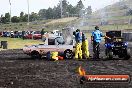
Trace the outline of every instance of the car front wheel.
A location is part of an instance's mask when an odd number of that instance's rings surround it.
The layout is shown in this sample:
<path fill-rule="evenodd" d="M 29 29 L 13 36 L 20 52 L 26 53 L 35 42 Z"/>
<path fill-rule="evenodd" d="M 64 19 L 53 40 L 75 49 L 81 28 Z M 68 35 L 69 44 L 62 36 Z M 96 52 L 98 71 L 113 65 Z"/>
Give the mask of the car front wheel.
<path fill-rule="evenodd" d="M 64 51 L 64 58 L 67 59 L 73 59 L 73 54 L 72 50 L 68 50 L 70 49 Z"/>

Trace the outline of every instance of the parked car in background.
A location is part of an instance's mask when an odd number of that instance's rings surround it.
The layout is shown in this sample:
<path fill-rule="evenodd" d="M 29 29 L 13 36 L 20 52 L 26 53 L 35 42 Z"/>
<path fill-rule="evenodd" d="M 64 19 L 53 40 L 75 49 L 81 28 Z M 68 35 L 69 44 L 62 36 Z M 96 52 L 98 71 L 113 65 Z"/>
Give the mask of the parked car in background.
<path fill-rule="evenodd" d="M 33 31 L 32 33 L 33 39 L 42 39 L 41 34 L 41 32 L 39 31 Z"/>
<path fill-rule="evenodd" d="M 9 37 L 10 37 L 10 33 L 11 32 L 7 31 L 6 36 Z"/>
<path fill-rule="evenodd" d="M 14 38 L 18 38 L 19 36 L 18 31 L 15 31 L 14 34 Z"/>
<path fill-rule="evenodd" d="M 45 43 L 46 39 L 49 39 L 49 42 L 51 38 L 51 42 L 53 38 L 54 39 L 58 37 L 61 37 L 62 36 L 62 32 L 58 30 L 53 30 L 53 31 L 49 33 L 45 33 L 42 37 L 42 41 L 44 41 Z"/>
<path fill-rule="evenodd" d="M 2 33 L 2 37 L 10 37 L 10 32 L 9 31 L 5 31 Z"/>
<path fill-rule="evenodd" d="M 27 31 L 25 34 L 25 39 L 32 39 L 32 31 Z"/>
<path fill-rule="evenodd" d="M 41 36 L 41 32 L 39 31 L 27 31 L 25 34 L 25 38 L 28 39 L 42 39 Z"/>
<path fill-rule="evenodd" d="M 2 31 L 1 33 L 0 31 L 0 36 L 3 37 L 17 38 L 30 39 L 42 39 L 41 31 Z"/>
<path fill-rule="evenodd" d="M 22 31 L 18 31 L 18 37 L 21 38 L 22 38 Z"/>
<path fill-rule="evenodd" d="M 14 38 L 14 31 L 11 31 L 10 34 L 11 34 L 10 37 L 13 38 Z"/>

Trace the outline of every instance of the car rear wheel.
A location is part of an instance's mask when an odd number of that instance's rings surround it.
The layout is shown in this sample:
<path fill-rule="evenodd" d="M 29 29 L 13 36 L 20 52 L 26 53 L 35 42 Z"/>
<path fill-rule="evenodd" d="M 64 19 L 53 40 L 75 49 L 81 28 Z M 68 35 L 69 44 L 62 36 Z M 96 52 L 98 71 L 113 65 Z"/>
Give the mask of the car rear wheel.
<path fill-rule="evenodd" d="M 39 52 L 35 51 L 31 53 L 31 58 L 34 59 L 41 59 L 41 54 L 40 56 Z"/>

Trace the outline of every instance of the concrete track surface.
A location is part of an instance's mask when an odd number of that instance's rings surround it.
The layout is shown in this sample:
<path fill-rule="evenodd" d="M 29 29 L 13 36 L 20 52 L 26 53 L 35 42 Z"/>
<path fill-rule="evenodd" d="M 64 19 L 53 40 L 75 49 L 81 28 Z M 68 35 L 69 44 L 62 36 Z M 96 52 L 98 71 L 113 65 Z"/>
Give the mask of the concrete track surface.
<path fill-rule="evenodd" d="M 24 54 L 23 54 L 22 50 L 9 50 L 7 51 L 0 51 L 0 88 L 132 88 L 132 82 L 128 83 L 111 83 L 113 84 L 107 83 L 86 83 L 82 85 L 79 82 L 80 77 L 77 71 L 78 67 L 81 66 L 86 70 L 87 74 L 129 74 L 132 78 L 132 58 L 128 60 L 119 60 L 117 57 L 116 60 L 104 60 L 106 61 L 101 60 L 99 61 L 87 60 L 81 61 L 71 60 L 55 61 L 57 62 L 51 61 L 47 61 L 43 59 L 41 60 L 34 60 L 30 59 L 30 57 Z M 101 55 L 104 56 L 103 51 Z"/>

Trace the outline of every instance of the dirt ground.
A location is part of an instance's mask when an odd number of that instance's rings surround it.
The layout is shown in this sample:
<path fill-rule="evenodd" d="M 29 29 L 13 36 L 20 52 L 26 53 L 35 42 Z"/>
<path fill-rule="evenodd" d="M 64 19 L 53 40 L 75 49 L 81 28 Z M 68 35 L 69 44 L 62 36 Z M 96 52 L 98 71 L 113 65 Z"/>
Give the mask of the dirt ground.
<path fill-rule="evenodd" d="M 9 50 L 7 51 L 0 51 L 0 88 L 132 88 L 132 82 L 128 83 L 86 83 L 82 85 L 79 82 L 80 77 L 77 71 L 78 67 L 81 66 L 86 70 L 87 74 L 129 74 L 132 78 L 132 58 L 128 60 L 119 60 L 118 58 L 115 60 L 110 60 L 102 61 L 104 60 L 97 61 L 89 60 L 79 61 L 73 60 L 55 61 L 57 62 L 51 61 L 47 61 L 43 59 L 41 60 L 34 60 L 30 59 L 30 57 L 24 54 L 23 54 L 22 50 Z M 101 55 L 104 56 L 104 52 L 102 52 Z"/>

